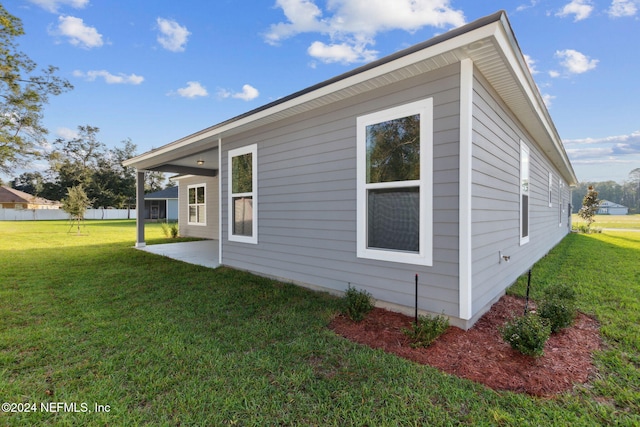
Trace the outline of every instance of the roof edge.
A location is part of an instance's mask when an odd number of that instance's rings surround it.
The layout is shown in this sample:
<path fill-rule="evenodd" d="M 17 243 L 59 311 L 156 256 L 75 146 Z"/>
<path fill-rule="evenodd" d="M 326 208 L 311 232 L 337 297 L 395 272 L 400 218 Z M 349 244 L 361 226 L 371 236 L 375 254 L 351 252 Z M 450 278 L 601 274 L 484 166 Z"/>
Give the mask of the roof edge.
<path fill-rule="evenodd" d="M 229 125 L 303 96 L 326 87 L 407 56 L 436 45 L 492 23 L 500 21 L 507 14 L 503 9 L 490 15 L 478 19 L 462 26 L 454 28 L 444 33 L 417 44 L 351 70 L 273 101 L 241 114 L 191 134 L 162 146 L 126 160 L 122 163 L 126 167 L 146 159 L 150 155 L 154 155 L 167 150 L 178 147 L 199 136 L 214 132 Z"/>

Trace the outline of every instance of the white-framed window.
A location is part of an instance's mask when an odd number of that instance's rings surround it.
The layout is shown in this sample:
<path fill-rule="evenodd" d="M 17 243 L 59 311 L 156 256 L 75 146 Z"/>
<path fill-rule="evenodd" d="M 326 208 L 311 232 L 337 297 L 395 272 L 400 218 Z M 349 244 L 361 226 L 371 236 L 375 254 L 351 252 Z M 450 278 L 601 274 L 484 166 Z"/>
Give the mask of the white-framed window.
<path fill-rule="evenodd" d="M 206 225 L 206 184 L 188 185 L 188 225 Z"/>
<path fill-rule="evenodd" d="M 529 207 L 530 185 L 530 151 L 528 146 L 522 141 L 520 141 L 520 246 L 529 242 Z"/>
<path fill-rule="evenodd" d="M 432 245 L 433 117 L 433 99 L 429 98 L 362 116 L 357 118 L 357 257 L 362 258 L 423 265 L 432 265 Z"/>
<path fill-rule="evenodd" d="M 552 198 L 553 180 L 553 176 L 551 172 L 549 172 L 548 175 L 548 206 L 551 207 L 552 207 Z"/>
<path fill-rule="evenodd" d="M 247 146 L 228 151 L 229 178 L 228 182 L 229 230 L 229 241 L 258 244 L 257 234 L 257 144 Z"/>

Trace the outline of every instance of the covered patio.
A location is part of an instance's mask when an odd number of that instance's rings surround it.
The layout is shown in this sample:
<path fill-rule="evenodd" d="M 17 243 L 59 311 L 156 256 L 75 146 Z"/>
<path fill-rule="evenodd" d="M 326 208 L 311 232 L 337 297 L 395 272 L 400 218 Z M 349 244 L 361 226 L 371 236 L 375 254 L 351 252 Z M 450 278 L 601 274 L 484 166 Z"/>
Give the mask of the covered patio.
<path fill-rule="evenodd" d="M 218 240 L 200 240 L 202 241 L 183 242 L 153 245 L 138 247 L 137 249 L 188 263 L 202 266 L 210 268 L 217 268 L 219 265 L 219 244 Z"/>

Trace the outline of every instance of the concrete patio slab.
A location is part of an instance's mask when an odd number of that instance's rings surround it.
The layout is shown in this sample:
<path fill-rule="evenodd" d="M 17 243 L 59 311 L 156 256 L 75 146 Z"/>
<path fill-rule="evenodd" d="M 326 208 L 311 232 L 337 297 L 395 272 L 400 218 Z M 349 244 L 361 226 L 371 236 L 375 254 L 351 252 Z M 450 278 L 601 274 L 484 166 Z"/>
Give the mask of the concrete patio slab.
<path fill-rule="evenodd" d="M 143 247 L 138 249 L 151 253 L 193 264 L 204 266 L 210 268 L 216 268 L 219 266 L 218 259 L 219 249 L 218 240 L 204 240 L 200 241 L 185 242 L 151 245 Z"/>

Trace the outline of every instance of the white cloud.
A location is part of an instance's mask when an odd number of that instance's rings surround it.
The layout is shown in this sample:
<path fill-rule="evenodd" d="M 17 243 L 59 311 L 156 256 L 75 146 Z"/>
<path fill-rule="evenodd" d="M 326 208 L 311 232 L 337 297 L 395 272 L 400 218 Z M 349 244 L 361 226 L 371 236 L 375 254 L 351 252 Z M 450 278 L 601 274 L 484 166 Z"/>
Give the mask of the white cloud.
<path fill-rule="evenodd" d="M 535 63 L 537 62 L 528 55 L 525 54 L 523 55 L 530 72 L 531 72 L 532 75 L 538 74 L 539 72 L 535 67 Z"/>
<path fill-rule="evenodd" d="M 69 42 L 73 45 L 88 49 L 102 46 L 103 44 L 102 35 L 97 32 L 96 28 L 85 25 L 82 19 L 80 18 L 69 16 L 60 16 L 58 19 L 59 23 L 57 31 L 52 32 L 56 35 L 60 35 L 69 38 Z"/>
<path fill-rule="evenodd" d="M 57 129 L 56 130 L 55 135 L 60 138 L 67 140 L 73 139 L 78 137 L 79 135 L 77 130 L 72 129 L 65 127 L 61 127 Z"/>
<path fill-rule="evenodd" d="M 574 15 L 574 22 L 580 21 L 585 19 L 589 17 L 594 8 L 592 5 L 590 0 L 573 0 L 564 6 L 556 15 L 562 17 Z"/>
<path fill-rule="evenodd" d="M 605 160 L 609 161 L 613 160 L 624 161 L 623 157 L 631 155 L 640 155 L 640 129 L 628 135 L 622 135 L 600 138 L 590 138 L 567 140 L 563 141 L 564 145 L 572 148 L 567 148 L 567 153 L 571 159 L 572 163 L 581 164 L 592 163 Z"/>
<path fill-rule="evenodd" d="M 548 72 L 550 77 L 555 78 L 560 77 L 561 75 L 561 73 L 555 70 L 551 70 Z"/>
<path fill-rule="evenodd" d="M 531 0 L 529 4 L 523 4 L 517 7 L 516 10 L 518 12 L 523 11 L 527 9 L 532 8 L 536 6 L 539 0 Z"/>
<path fill-rule="evenodd" d="M 396 0 L 392 2 L 379 0 L 332 0 L 327 2 L 324 12 L 313 0 L 276 0 L 276 6 L 282 9 L 288 21 L 272 24 L 264 39 L 269 43 L 275 45 L 286 39 L 302 33 L 316 33 L 328 37 L 329 42 L 315 41 L 308 49 L 308 53 L 325 62 L 359 62 L 371 60 L 378 52 L 367 49 L 367 45 L 375 44 L 375 35 L 383 31 L 399 30 L 414 32 L 426 26 L 440 28 L 455 27 L 465 24 L 464 12 L 451 8 L 449 0 Z"/>
<path fill-rule="evenodd" d="M 580 74 L 596 68 L 597 64 L 600 61 L 596 59 L 591 59 L 587 56 L 573 49 L 567 49 L 560 51 L 556 51 L 555 56 L 561 60 L 560 65 L 562 65 L 569 74 Z"/>
<path fill-rule="evenodd" d="M 53 13 L 57 13 L 60 7 L 64 5 L 69 6 L 76 9 L 81 9 L 85 7 L 89 2 L 89 0 L 27 0 L 30 2 L 37 5 L 42 8 L 48 11 Z"/>
<path fill-rule="evenodd" d="M 77 70 L 73 72 L 73 76 L 84 78 L 89 81 L 95 81 L 97 77 L 102 77 L 107 84 L 131 84 L 136 85 L 140 84 L 144 81 L 144 77 L 133 74 L 127 75 L 123 73 L 119 73 L 118 75 L 111 74 L 111 73 L 105 70 L 90 70 L 85 73 L 81 71 Z"/>
<path fill-rule="evenodd" d="M 232 98 L 241 99 L 245 101 L 249 101 L 254 99 L 259 96 L 259 91 L 255 88 L 248 84 L 244 84 L 241 92 L 234 92 L 224 89 L 220 89 L 218 92 L 218 96 L 221 98 L 227 98 L 231 97 Z"/>
<path fill-rule="evenodd" d="M 613 0 L 610 8 L 607 12 L 610 17 L 614 18 L 623 17 L 627 17 L 636 15 L 638 9 L 635 0 Z"/>
<path fill-rule="evenodd" d="M 545 104 L 547 108 L 550 108 L 552 104 L 552 101 L 557 97 L 549 94 L 542 94 L 542 97 Z"/>
<path fill-rule="evenodd" d="M 157 23 L 160 33 L 157 37 L 157 40 L 163 48 L 173 52 L 179 52 L 184 51 L 190 33 L 185 26 L 180 25 L 176 21 L 162 18 L 157 18 Z"/>
<path fill-rule="evenodd" d="M 198 82 L 194 81 L 188 81 L 186 87 L 177 89 L 177 91 L 172 91 L 167 94 L 170 95 L 176 95 L 187 98 L 205 97 L 209 95 L 205 87 Z"/>
<path fill-rule="evenodd" d="M 318 59 L 323 62 L 328 63 L 339 62 L 345 64 L 357 62 L 368 62 L 374 60 L 377 56 L 378 52 L 373 50 L 368 50 L 362 44 L 358 45 L 352 45 L 345 43 L 327 45 L 319 41 L 317 41 L 312 43 L 308 50 L 308 54 L 313 57 Z"/>

